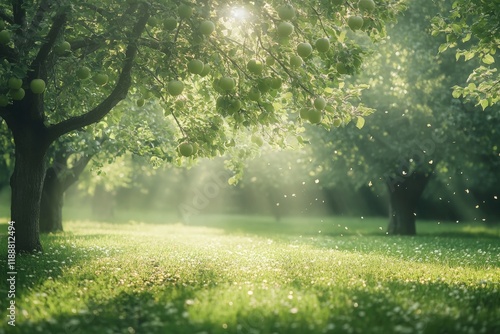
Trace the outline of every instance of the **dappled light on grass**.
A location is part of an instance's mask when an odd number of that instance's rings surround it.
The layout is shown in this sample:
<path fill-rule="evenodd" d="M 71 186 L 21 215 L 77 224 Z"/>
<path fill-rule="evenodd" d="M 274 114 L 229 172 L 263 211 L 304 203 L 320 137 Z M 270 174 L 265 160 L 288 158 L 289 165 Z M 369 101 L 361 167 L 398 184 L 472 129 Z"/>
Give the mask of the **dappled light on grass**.
<path fill-rule="evenodd" d="M 455 333 L 483 332 L 492 333 L 500 328 L 498 277 L 500 277 L 500 245 L 493 239 L 417 237 L 407 238 L 354 234 L 342 236 L 326 236 L 322 234 L 257 234 L 246 231 L 226 231 L 224 226 L 215 227 L 129 223 L 124 225 L 87 222 L 68 222 L 66 233 L 45 236 L 46 253 L 20 257 L 19 261 L 20 275 L 19 319 L 14 333 L 59 333 L 72 332 L 121 333 L 401 333 L 430 333 L 442 330 Z"/>

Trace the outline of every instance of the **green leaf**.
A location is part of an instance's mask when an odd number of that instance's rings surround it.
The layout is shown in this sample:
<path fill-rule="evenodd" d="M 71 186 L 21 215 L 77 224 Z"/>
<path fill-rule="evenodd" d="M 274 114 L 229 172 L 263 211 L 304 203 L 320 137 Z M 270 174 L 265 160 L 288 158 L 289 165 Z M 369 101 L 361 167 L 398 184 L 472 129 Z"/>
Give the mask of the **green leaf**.
<path fill-rule="evenodd" d="M 465 52 L 464 57 L 465 55 L 465 61 L 467 61 L 473 58 L 474 58 L 475 54 L 475 52 L 471 51 L 467 51 L 469 52 Z"/>
<path fill-rule="evenodd" d="M 462 30 L 462 26 L 458 24 L 454 23 L 453 25 L 452 23 L 452 28 L 455 33 L 460 34 Z"/>
<path fill-rule="evenodd" d="M 346 31 L 345 30 L 341 32 L 338 38 L 338 41 L 341 43 L 343 43 L 345 40 L 346 35 Z"/>
<path fill-rule="evenodd" d="M 365 123 L 365 119 L 363 117 L 359 116 L 358 115 L 356 123 L 356 127 L 359 129 L 362 129 L 364 127 Z"/>
<path fill-rule="evenodd" d="M 438 53 L 442 53 L 448 49 L 448 44 L 441 44 L 439 47 L 438 51 L 440 52 Z"/>
<path fill-rule="evenodd" d="M 452 93 L 453 98 L 454 98 L 458 99 L 462 94 L 462 90 L 460 89 L 455 89 Z"/>
<path fill-rule="evenodd" d="M 482 62 L 489 65 L 489 64 L 493 64 L 495 61 L 493 57 L 489 54 L 485 55 L 482 59 Z"/>
<path fill-rule="evenodd" d="M 477 87 L 475 83 L 469 83 L 469 86 L 468 84 L 467 88 L 469 91 L 473 91 L 476 90 Z"/>
<path fill-rule="evenodd" d="M 480 100 L 479 104 L 480 104 L 483 110 L 485 110 L 489 105 L 489 101 L 487 99 L 483 99 L 481 100 Z"/>

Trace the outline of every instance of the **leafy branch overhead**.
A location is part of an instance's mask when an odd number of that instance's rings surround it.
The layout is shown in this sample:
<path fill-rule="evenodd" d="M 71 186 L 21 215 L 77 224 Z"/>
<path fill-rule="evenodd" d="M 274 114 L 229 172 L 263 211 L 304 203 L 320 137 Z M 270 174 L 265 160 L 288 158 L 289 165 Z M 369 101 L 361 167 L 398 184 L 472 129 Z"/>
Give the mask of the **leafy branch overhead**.
<path fill-rule="evenodd" d="M 500 3 L 496 1 L 484 1 L 476 0 L 470 1 L 458 0 L 453 2 L 448 14 L 444 16 L 440 15 L 433 18 L 433 36 L 444 35 L 447 40 L 439 47 L 439 52 L 444 52 L 449 49 L 455 50 L 457 60 L 476 61 L 475 69 L 471 72 L 465 85 L 455 86 L 453 94 L 455 98 L 463 97 L 471 100 L 485 109 L 496 104 L 500 101 L 500 78 L 498 72 L 498 60 L 497 50 L 500 45 Z"/>
<path fill-rule="evenodd" d="M 211 156 L 223 152 L 233 130 L 245 128 L 252 132 L 260 132 L 265 127 L 270 128 L 266 141 L 273 143 L 290 128 L 282 124 L 292 121 L 300 133 L 301 122 L 321 123 L 325 126 L 345 124 L 356 118 L 358 125 L 362 124 L 361 117 L 371 110 L 357 105 L 357 89 L 344 83 L 344 77 L 359 70 L 365 50 L 358 42 L 363 34 L 376 39 L 385 33 L 383 22 L 392 18 L 401 6 L 395 2 L 351 1 L 286 3 L 278 1 L 243 4 L 230 1 L 194 3 L 128 1 L 124 3 L 116 1 L 75 3 L 41 1 L 36 8 L 1 5 L 0 39 L 1 73 L 5 79 L 0 88 L 0 115 L 7 120 L 19 117 L 30 108 L 18 108 L 33 95 L 43 95 L 45 108 L 31 108 L 31 118 L 43 119 L 48 143 L 62 135 L 101 120 L 129 92 L 139 107 L 158 103 L 180 128 L 178 142 L 196 143 L 198 154 Z M 314 116 L 301 118 L 298 111 L 303 108 L 309 108 Z M 326 101 L 319 110 L 314 102 L 319 99 Z M 213 135 L 207 135 L 207 129 L 213 129 Z"/>

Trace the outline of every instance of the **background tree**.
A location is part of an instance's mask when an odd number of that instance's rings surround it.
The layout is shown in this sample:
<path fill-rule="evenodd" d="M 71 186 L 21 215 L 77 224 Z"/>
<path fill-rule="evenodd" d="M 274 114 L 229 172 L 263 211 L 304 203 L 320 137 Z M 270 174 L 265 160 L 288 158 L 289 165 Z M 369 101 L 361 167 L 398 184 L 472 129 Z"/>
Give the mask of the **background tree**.
<path fill-rule="evenodd" d="M 62 230 L 62 210 L 64 194 L 69 187 L 78 181 L 79 177 L 89 162 L 93 160 L 92 167 L 95 173 L 100 172 L 104 165 L 108 165 L 118 158 L 128 153 L 148 159 L 150 165 L 154 168 L 162 164 L 164 159 L 172 161 L 174 157 L 168 156 L 166 152 L 172 152 L 176 145 L 173 139 L 175 130 L 171 120 L 165 118 L 161 109 L 157 104 L 150 102 L 139 107 L 135 101 L 128 100 L 116 108 L 111 114 L 101 120 L 98 124 L 83 131 L 78 131 L 60 138 L 49 150 L 49 167 L 46 173 L 41 203 L 40 230 L 44 232 L 53 232 Z M 89 192 L 96 195 L 94 203 L 95 212 L 108 213 L 112 212 L 111 201 L 99 201 L 99 195 L 107 197 L 105 179 L 100 177 L 98 183 L 93 184 L 87 180 L 87 187 Z M 116 188 L 112 178 L 109 181 L 111 188 Z M 136 119 L 139 112 L 141 116 L 140 122 Z"/>
<path fill-rule="evenodd" d="M 440 41 L 430 37 L 430 19 L 443 8 L 444 3 L 410 1 L 408 9 L 399 18 L 399 22 L 388 30 L 390 38 L 378 46 L 378 53 L 373 56 L 365 71 L 358 79 L 369 82 L 370 88 L 363 93 L 362 102 L 377 108 L 379 112 L 371 116 L 364 128 L 360 132 L 353 123 L 345 128 L 332 129 L 321 134 L 320 138 L 313 139 L 323 173 L 318 178 L 330 184 L 336 184 L 348 182 L 359 188 L 369 185 L 378 191 L 380 183 L 386 188 L 389 205 L 388 233 L 411 235 L 416 233 L 416 210 L 418 202 L 432 176 L 437 174 L 447 178 L 474 165 L 475 172 L 468 168 L 468 173 L 477 173 L 484 169 L 474 162 L 476 156 L 472 151 L 488 151 L 487 155 L 493 160 L 496 149 L 492 149 L 491 143 L 478 139 L 490 135 L 491 115 L 482 115 L 472 119 L 468 107 L 451 97 L 450 88 L 463 78 L 465 64 L 456 64 L 451 53 L 438 56 L 437 51 Z M 479 146 L 471 145 L 475 141 Z"/>
<path fill-rule="evenodd" d="M 344 38 L 350 16 L 356 15 L 364 18 L 363 24 L 349 25 L 354 29 L 360 28 L 375 38 L 384 32 L 383 22 L 392 17 L 398 8 L 398 2 L 381 1 L 374 7 L 358 8 L 356 3 L 346 2 L 337 6 L 327 3 L 292 2 L 294 10 L 281 1 L 259 2 L 243 6 L 240 2 L 220 1 L 195 3 L 170 1 L 148 2 L 139 0 L 123 1 L 90 1 L 76 4 L 68 1 L 29 3 L 18 1 L 0 5 L 1 28 L 0 39 L 1 74 L 3 79 L 0 114 L 11 130 L 15 145 L 15 168 L 11 179 L 12 191 L 11 217 L 16 223 L 16 251 L 42 250 L 39 235 L 40 202 L 46 169 L 47 152 L 51 144 L 62 136 L 100 121 L 130 92 L 144 94 L 140 98 L 146 100 L 154 96 L 164 109 L 166 115 L 174 118 L 180 129 L 178 139 L 183 145 L 183 155 L 191 155 L 195 149 L 199 155 L 214 156 L 224 151 L 224 144 L 234 129 L 255 132 L 267 127 L 272 135 L 267 139 L 272 141 L 295 128 L 295 124 L 287 122 L 289 107 L 308 103 L 313 98 L 334 92 L 339 111 L 354 117 L 367 113 L 368 109 L 351 104 L 352 93 L 338 86 L 341 69 L 359 66 L 363 50 L 353 42 Z M 312 46 L 318 38 L 327 38 L 331 47 L 324 46 L 310 54 L 307 45 L 298 56 L 297 44 L 308 41 Z M 325 112 L 321 120 L 327 125 L 333 121 L 333 115 Z"/>
<path fill-rule="evenodd" d="M 477 60 L 467 79 L 454 87 L 454 96 L 468 98 L 484 109 L 495 104 L 500 101 L 500 78 L 498 74 L 498 59 L 497 51 L 500 45 L 500 5 L 499 1 L 465 0 L 450 1 L 451 6 L 433 19 L 433 35 L 446 35 L 446 41 L 440 45 L 439 51 L 443 52 L 449 49 L 455 49 L 456 59 Z"/>

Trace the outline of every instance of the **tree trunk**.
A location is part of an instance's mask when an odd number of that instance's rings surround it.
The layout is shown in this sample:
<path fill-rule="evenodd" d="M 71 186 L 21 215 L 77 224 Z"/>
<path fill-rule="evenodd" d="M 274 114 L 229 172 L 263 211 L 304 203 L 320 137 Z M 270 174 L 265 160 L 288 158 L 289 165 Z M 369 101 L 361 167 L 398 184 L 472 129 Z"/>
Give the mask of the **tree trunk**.
<path fill-rule="evenodd" d="M 387 232 L 392 235 L 416 235 L 416 217 L 415 215 L 417 204 L 428 182 L 430 175 L 425 173 L 415 172 L 413 174 L 403 179 L 397 181 L 393 180 L 388 181 L 387 183 L 389 195 L 389 222 Z"/>
<path fill-rule="evenodd" d="M 63 231 L 62 220 L 62 211 L 64 194 L 65 190 L 60 179 L 58 177 L 55 169 L 52 167 L 47 170 L 43 186 L 40 210 L 40 232 L 46 233 L 53 232 Z"/>
<path fill-rule="evenodd" d="M 79 177 L 93 156 L 92 154 L 85 155 L 75 162 L 74 166 L 71 168 L 68 167 L 68 155 L 65 150 L 60 148 L 56 154 L 54 160 L 53 165 L 47 169 L 42 193 L 40 215 L 40 231 L 44 233 L 63 231 L 62 218 L 62 210 L 64 202 L 64 194 L 71 185 L 78 181 Z"/>
<path fill-rule="evenodd" d="M 39 235 L 39 222 L 40 206 L 42 190 L 45 174 L 45 165 L 46 145 L 42 144 L 43 140 L 36 138 L 36 131 L 25 131 L 26 137 L 16 136 L 15 147 L 15 165 L 11 180 L 12 197 L 11 202 L 11 218 L 15 223 L 15 245 L 16 253 L 38 251 L 42 251 Z"/>

